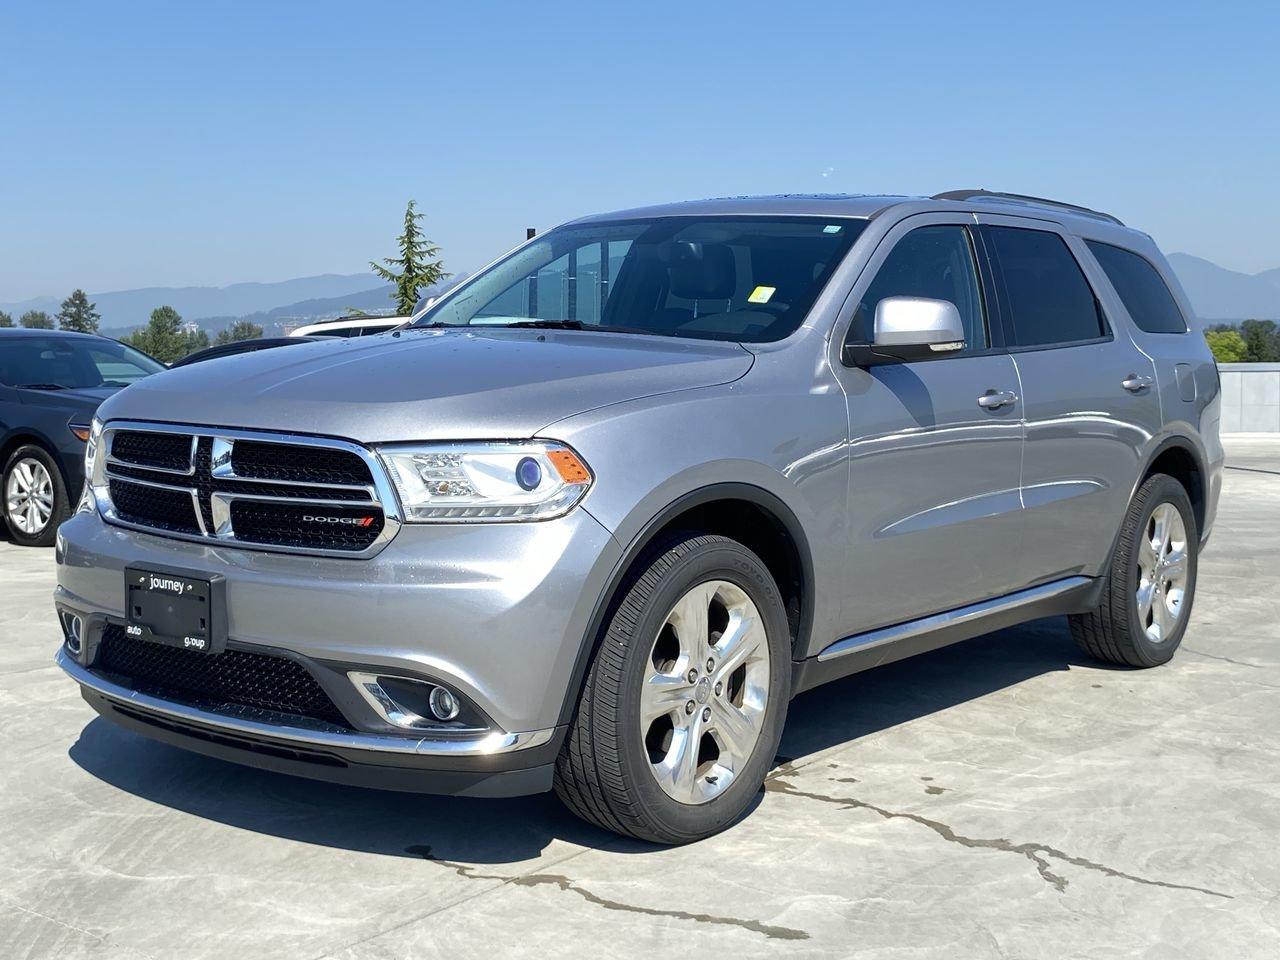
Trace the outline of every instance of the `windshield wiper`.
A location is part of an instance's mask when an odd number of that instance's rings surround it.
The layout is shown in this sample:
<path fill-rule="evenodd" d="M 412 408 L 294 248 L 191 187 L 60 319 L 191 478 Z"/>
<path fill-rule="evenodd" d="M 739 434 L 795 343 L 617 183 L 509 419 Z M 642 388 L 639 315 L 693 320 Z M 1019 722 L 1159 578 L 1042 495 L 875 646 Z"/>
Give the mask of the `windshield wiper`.
<path fill-rule="evenodd" d="M 26 384 L 18 384 L 17 388 L 21 389 L 44 390 L 48 391 L 70 389 L 68 386 L 57 383 L 28 383 Z"/>
<path fill-rule="evenodd" d="M 554 329 L 583 330 L 585 326 L 582 321 L 574 320 L 532 319 L 503 324 L 499 326 L 510 328 Z"/>

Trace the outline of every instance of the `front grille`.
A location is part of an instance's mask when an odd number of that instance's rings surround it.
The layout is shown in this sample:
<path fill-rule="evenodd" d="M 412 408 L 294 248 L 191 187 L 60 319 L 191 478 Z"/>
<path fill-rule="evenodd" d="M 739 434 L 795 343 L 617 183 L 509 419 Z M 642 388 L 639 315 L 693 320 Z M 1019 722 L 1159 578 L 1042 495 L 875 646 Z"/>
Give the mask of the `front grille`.
<path fill-rule="evenodd" d="M 138 429 L 130 425 L 108 428 L 104 446 L 109 452 L 98 483 L 105 518 L 165 534 L 261 548 L 339 556 L 368 555 L 393 535 L 398 522 L 383 506 L 393 497 L 377 458 L 350 443 L 296 437 L 265 439 L 259 434 L 192 430 L 176 433 L 176 428 Z"/>
<path fill-rule="evenodd" d="M 361 457 L 348 451 L 242 440 L 234 445 L 231 462 L 236 476 L 247 478 L 286 481 L 300 483 L 370 485 L 373 481 L 368 467 Z"/>
<path fill-rule="evenodd" d="M 283 715 L 348 730 L 353 728 L 309 671 L 301 664 L 286 657 L 233 649 L 213 656 L 128 637 L 121 626 L 112 623 L 104 629 L 93 668 L 136 691 L 211 712 L 251 718 L 255 711 Z"/>
<path fill-rule="evenodd" d="M 337 506 L 307 507 L 288 503 L 240 500 L 231 504 L 231 519 L 238 539 L 245 542 L 281 544 L 301 548 L 319 547 L 324 549 L 363 550 L 376 540 L 383 527 L 383 518 L 362 507 Z"/>
<path fill-rule="evenodd" d="M 185 471 L 190 467 L 192 439 L 190 435 L 144 431 L 121 430 L 112 434 L 111 453 L 115 459 L 138 466 L 156 468 L 169 471 Z"/>
<path fill-rule="evenodd" d="M 108 483 L 109 494 L 117 516 L 129 522 L 154 527 L 161 530 L 191 534 L 200 534 L 200 528 L 196 521 L 192 498 L 189 492 L 169 488 L 155 487 L 112 477 Z"/>

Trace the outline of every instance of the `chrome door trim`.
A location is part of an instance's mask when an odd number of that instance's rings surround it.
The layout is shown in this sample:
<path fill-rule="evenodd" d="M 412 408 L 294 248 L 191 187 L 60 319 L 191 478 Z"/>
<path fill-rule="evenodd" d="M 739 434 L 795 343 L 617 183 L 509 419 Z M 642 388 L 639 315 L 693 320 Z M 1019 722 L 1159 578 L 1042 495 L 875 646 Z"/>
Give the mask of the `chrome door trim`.
<path fill-rule="evenodd" d="M 949 611 L 856 635 L 834 642 L 819 653 L 817 659 L 822 662 L 860 651 L 930 633 L 1052 598 L 1087 585 L 1091 582 L 1091 577 L 1073 576 Z"/>

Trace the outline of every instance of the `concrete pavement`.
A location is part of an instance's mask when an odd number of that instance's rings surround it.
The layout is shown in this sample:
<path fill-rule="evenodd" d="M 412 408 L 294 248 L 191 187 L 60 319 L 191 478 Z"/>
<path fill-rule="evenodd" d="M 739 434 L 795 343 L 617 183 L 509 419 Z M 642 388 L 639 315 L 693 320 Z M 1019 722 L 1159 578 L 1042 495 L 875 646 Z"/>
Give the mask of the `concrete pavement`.
<path fill-rule="evenodd" d="M 1280 947 L 1280 441 L 1233 441 L 1217 530 L 1202 563 L 1191 629 L 1173 664 L 1146 672 L 1095 665 L 1075 649 L 1060 618 L 1011 629 L 837 683 L 796 700 L 777 766 L 751 815 L 713 840 L 669 851 L 617 839 L 576 822 L 551 796 L 509 801 L 452 800 L 329 786 L 241 768 L 146 741 L 97 719 L 51 662 L 59 638 L 51 606 L 52 552 L 0 546 L 0 958 L 459 958 L 677 955 L 990 958 L 1029 957 L 1275 958 Z"/>

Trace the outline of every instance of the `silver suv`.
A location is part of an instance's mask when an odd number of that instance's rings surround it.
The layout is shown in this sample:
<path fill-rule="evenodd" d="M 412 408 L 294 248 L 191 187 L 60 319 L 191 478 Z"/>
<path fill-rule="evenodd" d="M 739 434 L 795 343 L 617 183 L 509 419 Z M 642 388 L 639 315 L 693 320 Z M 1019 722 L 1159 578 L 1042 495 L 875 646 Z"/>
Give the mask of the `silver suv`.
<path fill-rule="evenodd" d="M 1147 668 L 1172 658 L 1190 619 L 1199 551 L 1210 533 L 1220 488 L 1219 385 L 1215 365 L 1174 276 L 1151 239 L 1103 213 L 1036 198 L 963 190 L 934 197 L 788 196 L 684 203 L 578 219 L 519 246 L 394 333 L 253 353 L 157 374 L 104 403 L 88 450 L 84 499 L 58 535 L 56 604 L 66 636 L 58 660 L 96 710 L 126 728 L 212 756 L 315 778 L 478 797 L 556 791 L 577 814 L 610 830 L 668 844 L 704 838 L 740 817 L 772 764 L 791 697 L 817 684 L 1032 618 L 1066 614 L 1082 647 L 1105 662 Z"/>

